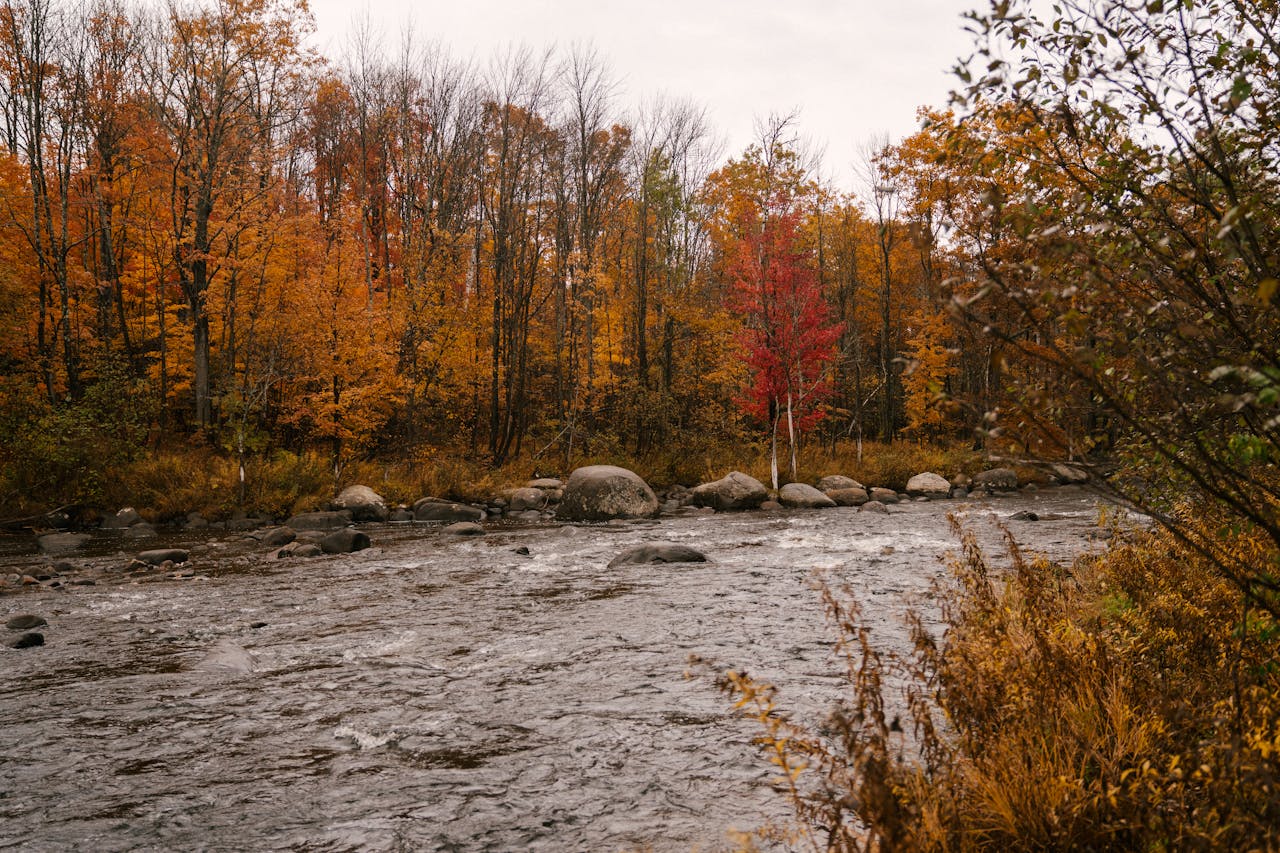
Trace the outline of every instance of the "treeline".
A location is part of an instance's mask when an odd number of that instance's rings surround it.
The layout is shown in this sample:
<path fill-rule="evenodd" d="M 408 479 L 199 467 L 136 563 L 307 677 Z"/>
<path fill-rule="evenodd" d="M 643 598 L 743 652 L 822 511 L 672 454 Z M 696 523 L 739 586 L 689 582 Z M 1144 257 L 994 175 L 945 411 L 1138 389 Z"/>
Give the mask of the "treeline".
<path fill-rule="evenodd" d="M 753 319 L 736 294 L 741 244 L 773 216 L 795 220 L 796 251 L 816 279 L 839 339 L 821 356 L 820 439 L 961 436 L 977 421 L 934 404 L 939 391 L 990 391 L 991 349 L 949 319 L 947 279 L 966 268 L 961 243 L 941 241 L 950 213 L 933 187 L 936 134 L 867 149 L 859 193 L 839 193 L 804 154 L 790 117 L 762 122 L 758 143 L 722 163 L 702 109 L 688 102 L 656 101 L 625 112 L 605 59 L 582 47 L 556 53 L 514 48 L 479 68 L 457 61 L 442 46 L 405 40 L 398 53 L 359 35 L 342 60 L 326 60 L 305 47 L 310 17 L 295 3 L 241 0 L 143 10 L 109 0 L 84 5 L 28 0 L 0 7 L 0 313 L 0 409 L 8 461 L 43 460 L 14 486 L 33 490 L 41 477 L 166 443 L 202 440 L 246 459 L 273 448 L 325 449 L 338 471 L 349 459 L 429 447 L 501 462 L 534 451 L 556 460 L 602 451 L 640 454 L 676 444 L 702 449 L 767 436 L 768 419 L 744 415 L 744 391 L 752 380 L 741 341 Z"/>

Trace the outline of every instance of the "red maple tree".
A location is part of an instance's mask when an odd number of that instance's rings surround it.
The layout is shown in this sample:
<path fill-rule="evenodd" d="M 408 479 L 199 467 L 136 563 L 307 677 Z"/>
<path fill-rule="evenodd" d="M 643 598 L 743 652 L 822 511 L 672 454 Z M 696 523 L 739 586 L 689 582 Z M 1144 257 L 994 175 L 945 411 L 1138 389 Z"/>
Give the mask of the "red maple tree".
<path fill-rule="evenodd" d="M 819 405 L 831 392 L 828 368 L 834 359 L 841 326 L 831 321 L 829 308 L 822 295 L 819 280 L 800 241 L 798 213 L 780 199 L 760 222 L 749 223 L 730 268 L 735 308 L 742 313 L 747 327 L 738 335 L 753 375 L 742 404 L 748 413 L 767 423 L 770 429 L 772 479 L 775 489 L 778 485 L 777 456 L 778 433 L 784 422 L 790 451 L 791 477 L 796 477 L 797 437 L 816 426 L 824 416 Z"/>

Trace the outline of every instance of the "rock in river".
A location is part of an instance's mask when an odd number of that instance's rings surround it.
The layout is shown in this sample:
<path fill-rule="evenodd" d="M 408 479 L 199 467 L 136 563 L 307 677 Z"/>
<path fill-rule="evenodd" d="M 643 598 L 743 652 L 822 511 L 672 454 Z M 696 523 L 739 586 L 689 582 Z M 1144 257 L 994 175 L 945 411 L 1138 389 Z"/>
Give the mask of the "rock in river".
<path fill-rule="evenodd" d="M 332 502 L 331 508 L 335 510 L 345 510 L 351 513 L 352 520 L 359 522 L 382 522 L 388 519 L 389 511 L 384 499 L 370 488 L 362 485 L 353 485 L 343 490 Z"/>
<path fill-rule="evenodd" d="M 465 521 L 477 522 L 483 519 L 485 515 L 484 510 L 473 506 L 437 500 L 432 498 L 423 498 L 414 504 L 414 516 L 417 521 L 452 522 Z"/>
<path fill-rule="evenodd" d="M 336 511 L 312 512 L 295 515 L 286 522 L 286 526 L 295 530 L 323 530 L 344 527 L 352 522 L 352 514 L 346 510 Z"/>
<path fill-rule="evenodd" d="M 837 490 L 853 489 L 864 490 L 864 486 L 851 478 L 843 475 L 828 475 L 819 480 L 816 488 L 825 493 Z"/>
<path fill-rule="evenodd" d="M 1008 468 L 995 468 L 980 472 L 972 478 L 972 487 L 976 489 L 980 487 L 992 491 L 1012 491 L 1017 489 L 1019 484 L 1017 473 L 1013 470 Z"/>
<path fill-rule="evenodd" d="M 367 534 L 353 528 L 344 528 L 328 534 L 320 542 L 320 547 L 325 553 L 336 554 L 352 553 L 370 547 L 370 540 Z"/>
<path fill-rule="evenodd" d="M 297 537 L 296 531 L 287 526 L 284 526 L 264 531 L 261 537 L 262 544 L 268 547 L 277 549 L 294 541 Z"/>
<path fill-rule="evenodd" d="M 6 628 L 10 630 L 26 630 L 42 626 L 47 625 L 47 621 L 43 617 L 32 614 L 22 614 L 9 618 L 6 623 Z"/>
<path fill-rule="evenodd" d="M 660 505 L 655 495 L 645 481 L 632 471 L 615 466 L 595 465 L 576 469 L 570 476 L 556 514 L 556 518 L 572 521 L 603 521 L 620 518 L 640 518 L 657 516 Z"/>
<path fill-rule="evenodd" d="M 779 502 L 784 506 L 790 508 L 812 509 L 829 508 L 837 506 L 835 501 L 812 486 L 802 483 L 790 483 L 783 486 L 779 491 Z"/>
<path fill-rule="evenodd" d="M 89 534 L 67 533 L 53 533 L 38 537 L 37 542 L 40 551 L 45 554 L 62 554 L 71 552 L 76 550 L 92 538 Z"/>
<path fill-rule="evenodd" d="M 10 648 L 19 649 L 29 648 L 41 646 L 45 644 L 44 636 L 40 633 L 36 632 L 22 634 L 17 640 L 9 644 Z"/>
<path fill-rule="evenodd" d="M 703 553 L 690 547 L 673 543 L 648 543 L 628 549 L 609 562 L 608 567 L 612 568 L 623 565 L 635 564 L 707 562 L 707 557 Z"/>
<path fill-rule="evenodd" d="M 834 489 L 825 491 L 825 494 L 839 506 L 851 507 L 855 506 L 859 506 L 865 503 L 869 500 L 866 490 L 862 488 L 845 488 L 841 489 Z"/>
<path fill-rule="evenodd" d="M 280 548 L 276 555 L 277 559 L 300 558 L 307 558 L 320 556 L 323 552 L 320 546 L 311 542 L 307 542 L 295 541 Z"/>
<path fill-rule="evenodd" d="M 468 536 L 479 536 L 484 535 L 484 529 L 479 523 L 463 521 L 450 524 L 443 528 L 441 532 L 449 535 Z"/>
<path fill-rule="evenodd" d="M 137 556 L 137 560 L 153 566 L 158 566 L 168 561 L 174 564 L 179 564 L 187 562 L 189 558 L 189 552 L 182 549 L 158 549 L 141 552 Z"/>
<path fill-rule="evenodd" d="M 906 493 L 912 497 L 926 497 L 930 499 L 945 499 L 949 497 L 951 485 L 946 479 L 935 473 L 925 472 L 914 476 L 907 482 Z"/>
<path fill-rule="evenodd" d="M 690 496 L 692 503 L 699 506 L 710 507 L 718 511 L 747 510 L 759 508 L 768 496 L 767 490 L 759 481 L 746 474 L 734 471 L 719 480 L 702 484 L 693 489 Z"/>

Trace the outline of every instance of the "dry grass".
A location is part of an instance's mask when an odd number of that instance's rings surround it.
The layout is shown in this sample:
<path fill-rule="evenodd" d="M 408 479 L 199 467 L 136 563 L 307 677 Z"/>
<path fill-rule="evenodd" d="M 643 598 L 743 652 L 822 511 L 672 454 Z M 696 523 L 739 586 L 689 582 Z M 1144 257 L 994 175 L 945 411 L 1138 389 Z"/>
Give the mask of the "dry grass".
<path fill-rule="evenodd" d="M 802 726 L 778 710 L 774 690 L 734 671 L 720 673 L 718 683 L 762 728 L 761 747 L 780 771 L 795 813 L 796 847 L 816 850 L 1277 849 L 1280 844 L 1280 627 L 1266 614 L 1243 607 L 1240 592 L 1165 534 L 1153 532 L 1067 570 L 1024 560 L 1010 544 L 1014 568 L 1006 580 L 996 580 L 972 538 L 968 536 L 943 599 L 946 637 L 940 642 L 914 622 L 915 651 L 904 659 L 883 661 L 868 642 L 868 633 L 851 598 L 826 590 L 825 598 L 847 666 L 848 696 L 837 713 L 820 725 Z M 1187 519 L 1216 531 L 1256 565 L 1276 564 L 1275 547 L 1260 535 Z M 886 716 L 883 684 L 890 671 L 907 678 L 910 718 L 901 734 Z"/>

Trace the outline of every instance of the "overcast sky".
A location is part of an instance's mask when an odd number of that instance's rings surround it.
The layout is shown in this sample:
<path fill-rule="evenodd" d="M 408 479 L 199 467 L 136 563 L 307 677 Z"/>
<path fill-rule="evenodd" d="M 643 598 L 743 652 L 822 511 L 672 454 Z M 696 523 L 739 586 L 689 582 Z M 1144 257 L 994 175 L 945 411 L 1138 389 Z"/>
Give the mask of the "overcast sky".
<path fill-rule="evenodd" d="M 970 41 L 960 16 L 978 0 L 625 0 L 424 0 L 416 3 L 370 0 L 310 0 L 318 28 L 317 43 L 334 60 L 344 52 L 354 20 L 367 10 L 371 21 L 384 35 L 390 52 L 397 49 L 411 9 L 414 28 L 426 38 L 439 40 L 457 55 L 483 61 L 514 42 L 537 47 L 584 42 L 593 44 L 610 63 L 620 83 L 619 107 L 626 112 L 659 92 L 705 104 L 712 123 L 726 141 L 726 156 L 736 155 L 752 141 L 754 118 L 799 109 L 801 132 L 825 151 L 826 170 L 848 188 L 850 167 L 860 144 L 877 133 L 899 139 L 917 129 L 916 109 L 921 105 L 944 106 L 954 81 L 949 72 L 957 57 L 969 53 Z"/>

